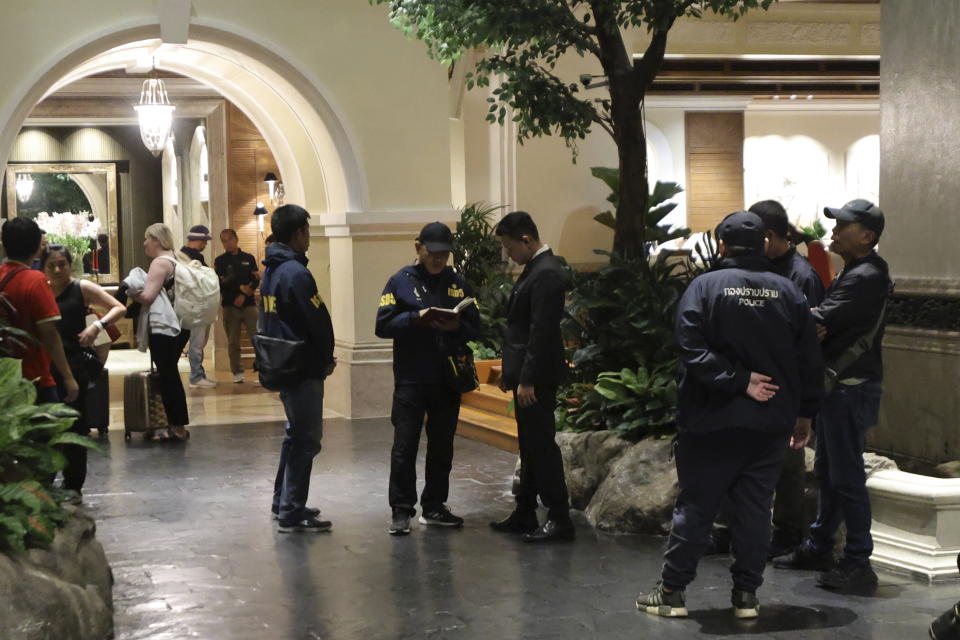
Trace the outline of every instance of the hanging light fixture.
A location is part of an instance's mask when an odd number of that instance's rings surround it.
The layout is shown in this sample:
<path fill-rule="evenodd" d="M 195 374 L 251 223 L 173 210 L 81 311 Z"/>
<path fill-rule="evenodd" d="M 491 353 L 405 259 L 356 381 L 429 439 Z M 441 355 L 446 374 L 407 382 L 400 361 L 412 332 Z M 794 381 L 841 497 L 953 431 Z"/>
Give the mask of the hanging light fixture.
<path fill-rule="evenodd" d="M 269 214 L 263 203 L 258 201 L 256 204 L 256 207 L 253 214 L 257 219 L 258 223 L 258 229 L 261 234 L 264 230 L 264 217 Z"/>
<path fill-rule="evenodd" d="M 17 174 L 16 183 L 16 191 L 19 202 L 25 202 L 29 200 L 32 194 L 34 187 L 34 182 L 30 174 Z"/>
<path fill-rule="evenodd" d="M 170 135 L 175 106 L 170 103 L 163 81 L 158 77 L 155 68 L 149 77 L 143 82 L 139 104 L 134 106 L 138 116 L 141 138 L 146 147 L 156 158 L 162 153 Z"/>

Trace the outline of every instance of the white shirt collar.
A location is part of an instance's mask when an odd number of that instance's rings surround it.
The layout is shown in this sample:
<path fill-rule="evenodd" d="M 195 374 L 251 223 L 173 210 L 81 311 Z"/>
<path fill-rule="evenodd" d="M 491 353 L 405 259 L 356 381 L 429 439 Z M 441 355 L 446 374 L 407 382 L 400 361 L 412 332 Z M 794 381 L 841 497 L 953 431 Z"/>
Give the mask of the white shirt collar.
<path fill-rule="evenodd" d="M 549 250 L 550 250 L 550 248 L 547 244 L 543 244 L 539 250 L 532 256 L 531 260 L 535 258 L 545 252 Z"/>

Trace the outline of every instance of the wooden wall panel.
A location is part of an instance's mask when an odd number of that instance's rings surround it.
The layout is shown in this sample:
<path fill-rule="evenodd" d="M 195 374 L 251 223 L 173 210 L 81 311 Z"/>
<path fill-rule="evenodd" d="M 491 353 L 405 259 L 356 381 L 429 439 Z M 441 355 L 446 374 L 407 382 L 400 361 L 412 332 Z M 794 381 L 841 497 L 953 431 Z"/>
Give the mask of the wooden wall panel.
<path fill-rule="evenodd" d="M 686 143 L 687 205 L 687 224 L 694 231 L 712 230 L 726 214 L 744 208 L 743 163 L 743 141 L 744 129 L 742 112 L 686 112 L 685 117 Z"/>
<path fill-rule="evenodd" d="M 282 180 L 273 154 L 257 128 L 234 104 L 228 103 L 227 113 L 228 153 L 229 222 L 231 227 L 237 230 L 241 249 L 257 257 L 258 262 L 264 258 L 263 240 L 270 233 L 269 216 L 264 221 L 264 233 L 259 233 L 257 221 L 253 213 L 258 201 L 263 202 L 270 212 L 273 208 L 268 197 L 267 187 L 262 178 L 269 172 L 273 172 Z"/>

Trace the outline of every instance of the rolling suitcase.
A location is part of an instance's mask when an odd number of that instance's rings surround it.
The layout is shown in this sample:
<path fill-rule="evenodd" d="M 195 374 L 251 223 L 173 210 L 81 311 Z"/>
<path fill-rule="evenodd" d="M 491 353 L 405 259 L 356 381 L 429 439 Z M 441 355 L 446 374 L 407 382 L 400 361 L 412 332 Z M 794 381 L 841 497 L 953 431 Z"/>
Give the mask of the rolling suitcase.
<path fill-rule="evenodd" d="M 159 391 L 158 375 L 153 369 L 149 371 L 144 371 L 127 374 L 124 378 L 124 416 L 125 440 L 130 441 L 132 432 L 143 432 L 147 440 L 151 439 L 153 432 L 157 430 L 169 427 L 165 411 Z"/>
<path fill-rule="evenodd" d="M 101 435 L 106 434 L 109 426 L 109 371 L 104 368 L 96 379 L 90 382 L 87 390 L 85 412 L 88 423 L 88 427 L 92 430 L 97 430 Z"/>

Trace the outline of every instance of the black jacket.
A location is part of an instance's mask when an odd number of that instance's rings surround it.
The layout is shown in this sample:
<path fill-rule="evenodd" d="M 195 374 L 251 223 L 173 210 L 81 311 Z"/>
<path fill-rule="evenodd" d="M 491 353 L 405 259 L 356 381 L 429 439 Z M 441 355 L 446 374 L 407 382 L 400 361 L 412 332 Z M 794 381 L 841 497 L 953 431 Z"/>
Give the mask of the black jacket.
<path fill-rule="evenodd" d="M 872 251 L 870 255 L 847 264 L 827 290 L 824 300 L 813 312 L 815 320 L 827 328 L 827 336 L 822 345 L 824 361 L 829 365 L 836 360 L 856 341 L 870 332 L 875 325 L 885 301 L 893 290 L 887 263 Z M 843 371 L 838 371 L 839 379 L 862 378 L 872 381 L 881 381 L 883 373 L 881 347 L 885 326 L 882 321 L 873 342 L 873 348 Z"/>
<path fill-rule="evenodd" d="M 789 279 L 796 284 L 806 296 L 809 307 L 817 307 L 824 298 L 824 286 L 820 277 L 807 259 L 798 253 L 795 247 L 791 247 L 786 253 L 779 257 L 771 260 L 774 272 Z"/>
<path fill-rule="evenodd" d="M 477 337 L 480 323 L 477 305 L 471 305 L 462 311 L 460 329 L 454 332 L 442 332 L 418 324 L 419 311 L 431 307 L 452 309 L 466 297 L 473 297 L 473 293 L 462 276 L 448 266 L 438 275 L 430 275 L 422 265 L 411 265 L 403 268 L 390 278 L 381 295 L 376 320 L 375 333 L 379 338 L 393 338 L 393 367 L 395 384 L 444 384 L 451 376 L 447 359 L 450 351 Z"/>
<path fill-rule="evenodd" d="M 811 418 L 818 408 L 823 388 L 823 372 L 820 348 L 806 298 L 794 283 L 768 270 L 771 263 L 760 255 L 724 259 L 717 269 L 694 279 L 680 299 L 676 321 L 676 334 L 680 357 L 678 427 L 681 432 L 702 433 L 731 428 L 746 428 L 781 434 L 791 433 L 798 415 Z M 767 375 L 781 388 L 767 403 L 757 402 L 745 394 L 752 371 Z"/>
<path fill-rule="evenodd" d="M 334 333 L 329 313 L 318 292 L 314 278 L 306 267 L 308 260 L 304 254 L 295 252 L 285 244 L 273 243 L 267 248 L 261 293 L 261 325 L 258 332 L 263 335 L 290 340 L 301 340 L 308 344 L 310 366 L 304 377 L 323 379 L 334 356 Z"/>
<path fill-rule="evenodd" d="M 220 279 L 221 287 L 221 301 L 223 307 L 232 307 L 237 296 L 241 295 L 240 286 L 246 285 L 255 290 L 259 284 L 259 280 L 254 274 L 259 270 L 255 257 L 239 249 L 237 255 L 225 252 L 215 259 L 214 268 Z M 251 306 L 255 304 L 254 296 L 243 294 L 245 298 L 243 306 Z"/>
<path fill-rule="evenodd" d="M 562 262 L 549 250 L 533 258 L 527 265 L 514 285 L 508 302 L 507 321 L 502 357 L 502 374 L 505 386 L 513 390 L 520 384 L 539 386 L 556 387 L 564 382 L 568 373 L 564 355 L 560 326 L 564 310 L 567 281 Z"/>
<path fill-rule="evenodd" d="M 181 247 L 181 252 L 188 256 L 190 259 L 199 261 L 203 266 L 207 266 L 205 260 L 203 253 L 196 249 L 192 248 L 188 246 Z"/>

